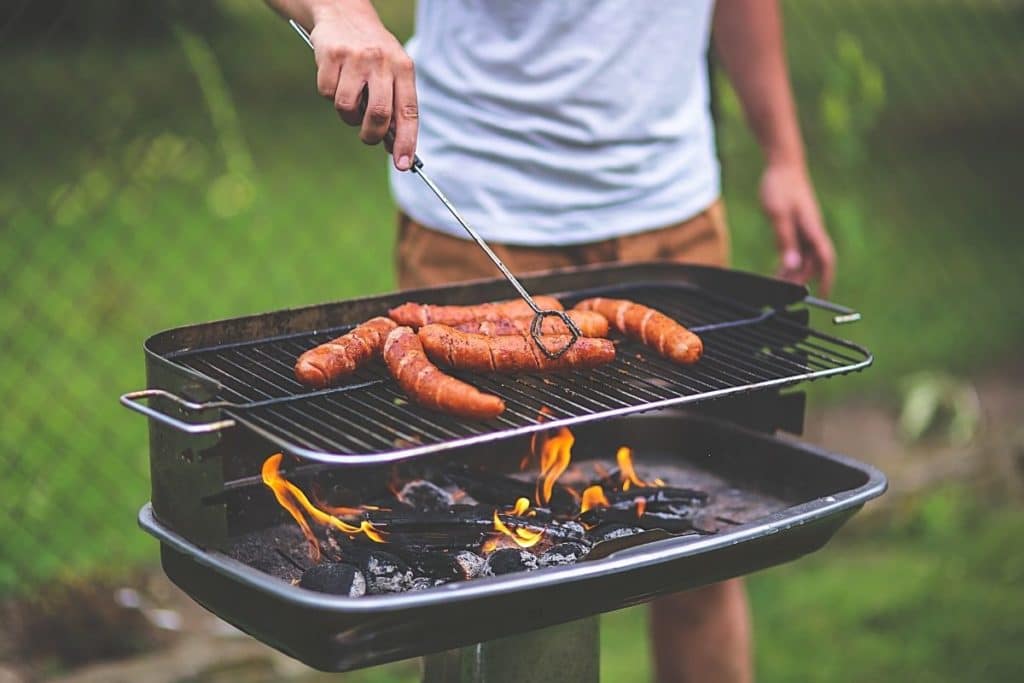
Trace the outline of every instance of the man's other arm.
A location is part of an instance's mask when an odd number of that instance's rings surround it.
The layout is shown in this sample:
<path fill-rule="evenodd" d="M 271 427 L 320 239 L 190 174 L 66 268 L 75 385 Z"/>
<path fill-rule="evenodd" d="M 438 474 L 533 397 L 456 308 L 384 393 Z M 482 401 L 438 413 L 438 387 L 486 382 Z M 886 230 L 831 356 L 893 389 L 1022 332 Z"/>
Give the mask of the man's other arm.
<path fill-rule="evenodd" d="M 713 23 L 716 50 L 744 107 L 749 122 L 763 150 L 766 164 L 760 187 L 761 202 L 775 230 L 781 261 L 780 275 L 788 279 L 805 283 L 812 279 L 819 280 L 822 291 L 827 294 L 833 282 L 835 270 L 835 251 L 824 225 L 806 164 L 803 145 L 785 58 L 782 22 L 778 0 L 718 0 Z"/>

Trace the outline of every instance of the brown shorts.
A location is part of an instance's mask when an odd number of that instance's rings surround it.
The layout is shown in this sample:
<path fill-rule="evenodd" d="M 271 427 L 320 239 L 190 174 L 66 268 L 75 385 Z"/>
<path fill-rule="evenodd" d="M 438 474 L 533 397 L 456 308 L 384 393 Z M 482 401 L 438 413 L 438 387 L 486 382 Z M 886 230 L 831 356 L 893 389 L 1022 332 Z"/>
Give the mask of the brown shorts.
<path fill-rule="evenodd" d="M 679 224 L 603 241 L 560 247 L 529 247 L 490 243 L 492 248 L 514 273 L 521 273 L 604 262 L 626 262 L 656 260 L 668 260 L 709 265 L 726 266 L 729 259 L 729 241 L 723 202 L 718 200 L 703 212 Z M 396 266 L 399 286 L 404 289 L 439 285 L 456 281 L 493 277 L 501 275 L 484 253 L 472 242 L 429 229 L 400 212 L 398 219 L 399 234 L 396 249 Z"/>

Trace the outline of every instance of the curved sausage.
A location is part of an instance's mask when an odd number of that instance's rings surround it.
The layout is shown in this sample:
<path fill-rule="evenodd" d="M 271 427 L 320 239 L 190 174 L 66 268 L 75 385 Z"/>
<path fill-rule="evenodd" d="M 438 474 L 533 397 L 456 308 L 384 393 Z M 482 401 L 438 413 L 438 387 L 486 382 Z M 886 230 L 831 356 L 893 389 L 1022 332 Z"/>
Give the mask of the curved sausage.
<path fill-rule="evenodd" d="M 462 417 L 477 419 L 491 419 L 501 414 L 505 408 L 504 401 L 500 397 L 484 393 L 472 386 L 442 372 L 427 357 L 419 339 L 410 327 L 396 327 L 389 333 L 384 344 L 384 360 L 390 372 L 407 395 L 415 402 L 428 408 Z"/>
<path fill-rule="evenodd" d="M 301 383 L 311 387 L 324 388 L 351 373 L 380 353 L 387 334 L 397 326 L 391 319 L 383 317 L 375 317 L 355 328 L 346 334 L 334 339 L 304 353 L 297 360 L 294 371 L 296 379 Z"/>
<path fill-rule="evenodd" d="M 454 328 L 462 332 L 480 334 L 487 336 L 503 336 L 529 334 L 534 317 L 535 316 L 508 318 L 490 321 L 475 321 L 456 325 Z M 607 319 L 598 313 L 587 311 L 570 311 L 566 314 L 575 322 L 584 337 L 604 337 L 608 335 L 609 325 Z M 559 317 L 547 316 L 542 320 L 541 335 L 570 335 L 568 327 Z"/>
<path fill-rule="evenodd" d="M 703 352 L 703 343 L 699 337 L 674 320 L 652 308 L 623 299 L 590 298 L 580 302 L 573 308 L 584 311 L 595 311 L 605 316 L 613 327 L 623 334 L 641 341 L 672 361 L 683 364 L 691 364 L 699 360 Z"/>
<path fill-rule="evenodd" d="M 595 367 L 615 360 L 615 350 L 611 340 L 581 337 L 563 354 L 556 359 L 547 358 L 529 335 L 490 337 L 478 334 L 464 333 L 446 325 L 430 324 L 419 329 L 419 337 L 427 354 L 431 359 L 457 369 L 481 372 L 544 372 Z M 541 338 L 547 348 L 554 350 L 564 347 L 572 338 L 568 335 L 548 335 Z"/>
<path fill-rule="evenodd" d="M 508 318 L 533 316 L 534 312 L 523 299 L 510 300 L 466 306 L 431 305 L 408 302 L 390 310 L 389 317 L 400 325 L 406 325 L 414 328 L 433 323 L 456 325 L 470 322 L 487 320 L 491 321 Z M 533 301 L 543 310 L 563 310 L 563 306 L 557 299 L 547 296 L 536 296 Z"/>

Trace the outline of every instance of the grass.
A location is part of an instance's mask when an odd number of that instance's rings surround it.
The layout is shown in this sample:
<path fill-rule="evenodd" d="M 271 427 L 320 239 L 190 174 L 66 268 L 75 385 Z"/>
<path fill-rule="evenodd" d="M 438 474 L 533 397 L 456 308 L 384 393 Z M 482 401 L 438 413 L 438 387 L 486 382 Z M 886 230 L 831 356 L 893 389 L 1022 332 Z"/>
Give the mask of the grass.
<path fill-rule="evenodd" d="M 388 195 L 383 154 L 363 146 L 314 94 L 309 52 L 278 20 L 248 3 L 232 2 L 233 19 L 186 55 L 187 36 L 132 44 L 125 55 L 100 35 L 81 45 L 20 46 L 5 51 L 0 86 L 5 131 L 10 131 L 0 163 L 0 356 L 5 359 L 0 385 L 6 408 L 0 415 L 0 498 L 8 512 L 0 527 L 0 593 L 29 590 L 40 580 L 152 560 L 154 545 L 135 529 L 134 514 L 147 497 L 147 436 L 144 422 L 117 406 L 116 395 L 145 385 L 140 342 L 155 331 L 183 324 L 384 291 L 392 287 L 393 206 Z M 850 392 L 888 392 L 908 371 L 939 368 L 965 374 L 996 365 L 1024 340 L 1024 318 L 1013 310 L 1012 293 L 1024 291 L 1023 197 L 1019 191 L 1022 92 L 1020 13 L 997 3 L 837 2 L 787 3 L 794 78 L 819 192 L 842 257 L 836 299 L 862 310 L 865 322 L 843 332 L 876 351 L 877 367 L 852 379 L 813 387 L 821 399 L 838 400 Z M 932 537 L 856 542 L 751 580 L 761 634 L 759 661 L 770 679 L 860 680 L 875 678 L 871 663 L 911 678 L 1006 671 L 1001 651 L 983 641 L 981 628 L 1006 629 L 1017 580 L 998 579 L 1021 564 L 1006 536 L 1007 565 L 990 530 L 983 530 L 990 547 L 965 565 Z M 769 273 L 774 262 L 770 233 L 755 204 L 759 154 L 735 114 L 726 114 L 722 131 L 725 183 L 738 266 Z M 874 125 L 843 138 L 828 130 L 820 101 L 844 33 L 855 36 L 864 57 L 884 75 L 886 99 Z M 641 613 L 631 610 L 606 618 L 608 666 L 645 661 Z M 900 653 L 884 649 L 914 628 L 937 640 Z M 411 29 L 406 3 L 384 5 L 386 19 L 403 36 Z M 836 649 L 806 647 L 820 633 L 842 643 L 851 656 L 823 662 Z M 856 165 L 843 158 L 846 137 L 862 144 L 864 157 Z M 989 664 L 977 663 L 957 642 L 988 652 Z M 805 675 L 791 675 L 793 651 L 804 653 Z M 892 599 L 861 606 L 849 593 Z M 992 528 L 1020 530 L 1009 512 Z M 883 613 L 874 621 L 860 621 L 871 604 Z M 942 592 L 948 601 L 929 603 L 925 590 Z M 1001 602 L 989 587 L 1005 587 Z"/>

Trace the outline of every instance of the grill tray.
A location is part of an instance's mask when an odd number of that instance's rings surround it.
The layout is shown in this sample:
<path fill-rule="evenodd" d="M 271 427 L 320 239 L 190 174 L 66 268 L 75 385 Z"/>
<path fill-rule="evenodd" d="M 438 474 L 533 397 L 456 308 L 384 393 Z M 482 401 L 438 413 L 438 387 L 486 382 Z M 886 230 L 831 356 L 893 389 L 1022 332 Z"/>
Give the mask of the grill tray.
<path fill-rule="evenodd" d="M 162 564 L 169 578 L 206 608 L 259 639 L 321 670 L 345 671 L 532 630 L 644 602 L 662 594 L 684 590 L 769 567 L 819 549 L 864 503 L 885 491 L 886 478 L 875 468 L 809 445 L 746 430 L 727 423 L 678 414 L 662 413 L 592 423 L 578 429 L 574 455 L 583 460 L 590 453 L 607 454 L 609 444 L 630 443 L 639 463 L 677 462 L 728 481 L 733 495 L 754 498 L 764 494 L 780 501 L 764 515 L 710 536 L 680 536 L 620 549 L 607 556 L 575 565 L 449 584 L 418 592 L 350 598 L 311 592 L 263 573 L 214 550 L 203 549 L 156 519 L 149 504 L 140 511 L 140 526 L 160 540 Z M 496 455 L 516 459 L 527 445 L 522 438 L 498 443 Z M 473 457 L 477 449 L 469 448 L 451 452 Z"/>
<path fill-rule="evenodd" d="M 695 366 L 675 366 L 638 342 L 620 339 L 614 363 L 597 369 L 554 375 L 454 374 L 506 400 L 506 413 L 484 423 L 461 420 L 422 408 L 408 401 L 379 361 L 357 372 L 345 385 L 314 392 L 296 382 L 291 372 L 298 355 L 405 300 L 439 303 L 472 303 L 511 296 L 501 281 L 491 281 L 369 298 L 324 307 L 270 314 L 274 319 L 250 318 L 174 330 L 154 336 L 145 344 L 151 361 L 149 386 L 216 400 L 196 407 L 222 410 L 221 420 L 199 428 L 243 425 L 289 453 L 317 462 L 355 465 L 376 464 L 524 434 L 543 429 L 743 393 L 861 369 L 872 363 L 871 353 L 859 346 L 818 332 L 806 326 L 806 312 L 788 313 L 785 307 L 805 299 L 806 289 L 734 271 L 662 263 L 580 269 L 525 278 L 532 292 L 556 294 L 568 308 L 582 298 L 599 295 L 628 298 L 659 309 L 703 336 L 705 355 Z M 160 418 L 156 411 L 126 401 L 130 407 L 147 409 L 150 416 Z M 192 379 L 190 386 L 168 378 L 174 376 Z M 164 414 L 174 412 L 165 400 Z M 542 406 L 549 416 L 539 420 Z"/>

